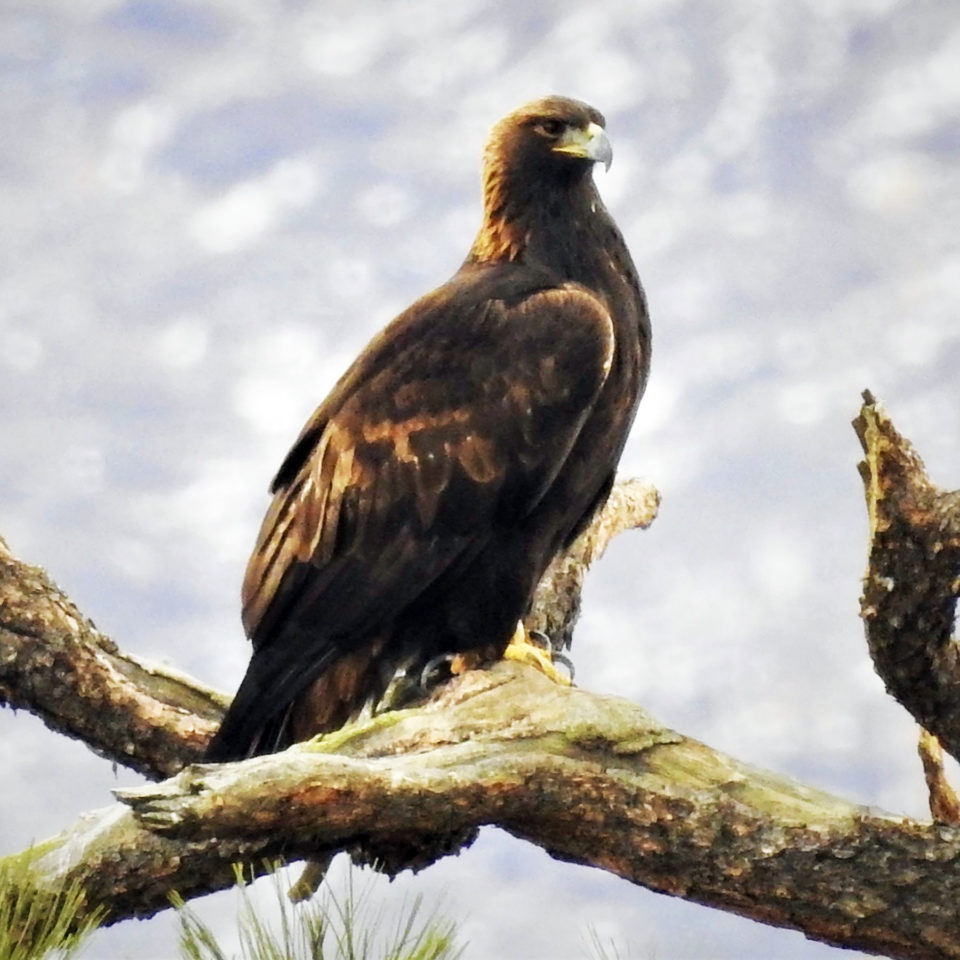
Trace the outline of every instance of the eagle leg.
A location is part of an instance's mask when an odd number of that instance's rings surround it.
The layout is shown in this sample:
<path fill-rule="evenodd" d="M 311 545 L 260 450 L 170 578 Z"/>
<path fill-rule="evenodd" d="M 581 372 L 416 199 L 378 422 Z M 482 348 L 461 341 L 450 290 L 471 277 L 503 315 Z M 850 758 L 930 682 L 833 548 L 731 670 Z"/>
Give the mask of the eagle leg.
<path fill-rule="evenodd" d="M 568 672 L 571 683 L 575 678 L 575 669 L 572 659 L 561 652 L 562 647 L 558 644 L 545 632 L 538 630 L 527 630 L 526 635 L 528 640 L 547 652 L 552 662 L 562 664 Z"/>
<path fill-rule="evenodd" d="M 524 663 L 533 666 L 556 683 L 568 686 L 572 684 L 574 673 L 573 664 L 569 658 L 555 650 L 550 637 L 539 631 L 528 631 L 519 620 L 515 631 L 502 655 L 502 659 Z M 496 651 L 490 648 L 453 654 L 447 653 L 432 657 L 419 672 L 419 690 L 426 693 L 434 686 L 452 676 L 457 676 L 484 666 L 496 658 Z M 566 673 L 557 669 L 556 664 L 562 664 L 566 669 Z"/>
<path fill-rule="evenodd" d="M 552 652 L 549 647 L 545 649 L 539 641 L 539 637 L 535 640 L 527 632 L 521 620 L 518 625 L 503 654 L 503 659 L 529 664 L 539 670 L 556 683 L 567 686 L 572 685 L 572 665 L 566 657 Z M 563 663 L 571 670 L 569 675 L 555 668 L 555 662 Z"/>

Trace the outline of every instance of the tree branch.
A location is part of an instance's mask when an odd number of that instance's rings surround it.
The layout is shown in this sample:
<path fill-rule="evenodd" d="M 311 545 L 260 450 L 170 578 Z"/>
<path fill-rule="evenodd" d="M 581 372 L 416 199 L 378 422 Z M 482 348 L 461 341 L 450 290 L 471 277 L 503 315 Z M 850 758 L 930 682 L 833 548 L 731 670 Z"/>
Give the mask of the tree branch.
<path fill-rule="evenodd" d="M 51 729 L 85 742 L 95 752 L 152 777 L 167 776 L 202 757 L 205 745 L 216 729 L 229 698 L 169 668 L 143 662 L 121 651 L 88 620 L 42 570 L 17 560 L 0 539 L 0 704 L 27 709 L 41 717 Z"/>
<path fill-rule="evenodd" d="M 276 856 L 307 857 L 321 851 L 362 845 L 394 852 L 393 870 L 403 865 L 403 851 L 429 847 L 438 833 L 455 836 L 483 824 L 496 824 L 562 859 L 598 866 L 647 887 L 800 931 L 825 942 L 907 958 L 960 958 L 960 831 L 884 816 L 733 760 L 661 726 L 638 707 L 622 700 L 558 686 L 524 665 L 504 663 L 451 680 L 427 705 L 379 717 L 285 752 L 236 764 L 196 766 L 159 785 L 117 792 L 125 802 L 49 842 L 35 869 L 45 885 L 80 879 L 93 902 L 107 905 L 114 920 L 164 909 L 171 886 L 187 896 L 231 884 L 230 862 Z"/>
<path fill-rule="evenodd" d="M 861 605 L 870 654 L 888 692 L 906 708 L 924 728 L 935 734 L 947 751 L 960 760 L 960 647 L 953 637 L 955 607 L 960 587 L 960 492 L 940 491 L 927 477 L 923 463 L 908 441 L 901 437 L 868 390 L 859 417 L 852 423 L 866 454 L 859 467 L 866 494 L 871 543 Z"/>
<path fill-rule="evenodd" d="M 173 775 L 187 763 L 199 761 L 231 698 L 177 671 L 124 654 L 86 618 L 41 569 L 18 561 L 0 538 L 0 703 L 36 712 L 52 729 L 83 741 L 100 755 L 154 778 Z M 568 637 L 579 610 L 579 590 L 589 565 L 601 556 L 612 536 L 629 529 L 650 526 L 657 512 L 660 497 L 648 480 L 628 479 L 617 483 L 605 507 L 569 550 L 550 566 L 539 587 L 529 625 L 558 637 Z"/>
<path fill-rule="evenodd" d="M 604 553 L 609 543 L 616 535 L 627 530 L 648 528 L 657 516 L 660 500 L 659 492 L 648 480 L 631 478 L 619 481 L 615 484 L 604 507 L 568 550 L 558 555 L 551 563 L 539 584 L 531 614 L 526 618 L 525 625 L 530 630 L 537 630 L 550 637 L 555 647 L 569 647 L 574 627 L 579 616 L 583 581 L 589 569 Z"/>
<path fill-rule="evenodd" d="M 960 958 L 960 830 L 884 816 L 735 761 L 659 725 L 632 703 L 554 685 L 525 666 L 504 663 L 454 679 L 418 708 L 387 713 L 277 755 L 221 766 L 192 766 L 161 785 L 119 792 L 124 802 L 84 820 L 35 851 L 30 881 L 43 891 L 79 880 L 91 906 L 106 906 L 113 921 L 163 910 L 171 887 L 188 896 L 230 885 L 237 859 L 321 857 L 342 848 L 394 872 L 458 850 L 482 824 L 496 824 L 560 858 L 598 866 L 644 886 L 806 933 L 825 942 L 908 958 Z M 169 772 L 201 753 L 225 699 L 170 671 L 158 671 L 123 655 L 37 570 L 20 563 L 0 550 L 0 697 L 40 713 L 55 728 L 84 739 L 110 758 L 153 773 Z M 547 576 L 537 610 L 529 623 L 565 637 L 577 608 L 562 596 L 581 576 L 560 563 Z M 622 502 L 615 496 L 599 522 L 615 529 L 655 513 L 656 495 L 636 489 Z M 606 542 L 594 529 L 574 546 L 590 559 Z M 871 531 L 884 534 L 884 495 L 871 500 Z M 867 455 L 877 489 L 885 490 L 877 456 Z M 864 614 L 893 626 L 893 615 Z M 943 538 L 938 553 L 956 549 Z"/>

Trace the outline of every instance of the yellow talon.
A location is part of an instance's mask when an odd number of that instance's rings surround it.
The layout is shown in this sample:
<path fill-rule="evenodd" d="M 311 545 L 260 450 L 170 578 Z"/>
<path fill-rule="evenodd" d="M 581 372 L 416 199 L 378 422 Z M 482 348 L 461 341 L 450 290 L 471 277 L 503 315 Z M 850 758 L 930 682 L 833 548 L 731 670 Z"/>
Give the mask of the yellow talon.
<path fill-rule="evenodd" d="M 530 665 L 539 670 L 556 683 L 567 686 L 572 684 L 571 678 L 554 666 L 550 653 L 546 650 L 530 641 L 522 621 L 518 621 L 517 627 L 504 652 L 503 659 L 516 661 Z"/>

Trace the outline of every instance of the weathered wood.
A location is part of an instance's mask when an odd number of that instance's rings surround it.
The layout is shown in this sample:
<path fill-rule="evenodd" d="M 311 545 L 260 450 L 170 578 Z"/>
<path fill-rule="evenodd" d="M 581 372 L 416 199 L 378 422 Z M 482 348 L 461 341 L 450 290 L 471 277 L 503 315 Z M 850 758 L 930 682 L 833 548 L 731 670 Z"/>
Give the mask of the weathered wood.
<path fill-rule="evenodd" d="M 454 679 L 424 705 L 379 716 L 278 755 L 222 766 L 191 766 L 165 783 L 122 793 L 123 803 L 89 816 L 43 846 L 32 859 L 34 884 L 49 890 L 79 879 L 93 905 L 107 906 L 113 921 L 165 909 L 172 887 L 186 897 L 231 884 L 237 859 L 320 857 L 340 848 L 396 871 L 456 851 L 482 824 L 496 824 L 560 858 L 598 866 L 644 886 L 803 932 L 825 942 L 906 958 L 960 958 L 960 829 L 889 817 L 737 762 L 662 727 L 632 703 L 554 685 L 525 666 L 505 663 Z M 125 657 L 37 570 L 18 563 L 6 550 L 0 552 L 0 697 L 40 713 L 54 727 L 80 737 L 110 758 L 156 774 L 168 772 L 199 755 L 225 699 L 169 671 L 159 673 Z M 862 429 L 869 456 L 864 470 L 875 550 L 899 548 L 907 539 L 921 584 L 914 602 L 942 596 L 909 538 L 883 537 L 896 526 L 886 516 L 898 489 L 886 467 L 895 445 L 865 406 Z M 578 605 L 564 595 L 581 576 L 558 565 L 546 579 L 540 607 L 529 624 L 564 636 Z M 906 583 L 888 583 L 872 569 L 865 584 L 864 617 L 891 632 L 905 626 L 881 601 L 909 594 Z M 942 516 L 932 560 L 955 548 L 952 494 L 930 506 L 919 491 L 901 498 L 900 513 Z M 943 681 L 935 696 L 945 701 L 952 685 L 950 642 L 924 645 L 927 623 L 909 623 L 906 632 Z M 613 498 L 609 516 L 653 516 L 655 495 L 638 511 L 637 490 L 627 510 Z M 596 551 L 588 539 L 574 546 L 590 558 Z M 878 607 L 867 601 L 879 589 Z"/>
<path fill-rule="evenodd" d="M 960 588 L 960 492 L 941 491 L 927 477 L 923 462 L 868 391 L 859 416 L 853 424 L 866 455 L 859 467 L 866 493 L 870 535 L 868 570 L 864 578 L 861 611 L 872 661 L 888 692 L 904 706 L 924 728 L 936 735 L 945 750 L 960 760 L 960 647 L 953 635 L 956 603 Z"/>
<path fill-rule="evenodd" d="M 525 665 L 502 663 L 488 671 L 473 671 L 447 684 L 427 706 L 384 715 L 280 754 L 234 764 L 194 766 L 158 785 L 117 792 L 124 803 L 50 841 L 37 867 L 49 884 L 80 878 L 93 902 L 108 905 L 114 920 L 164 909 L 170 886 L 186 896 L 232 883 L 231 862 L 372 844 L 397 849 L 494 823 L 562 859 L 597 866 L 650 888 L 803 932 L 819 940 L 905 958 L 960 958 L 960 830 L 886 816 L 738 762 L 665 728 L 632 703 L 556 685 Z"/>
<path fill-rule="evenodd" d="M 939 740 L 927 730 L 921 727 L 918 745 L 918 753 L 920 757 L 928 790 L 929 805 L 932 818 L 935 823 L 960 826 L 960 801 L 947 779 L 943 763 L 943 753 Z"/>
<path fill-rule="evenodd" d="M 618 534 L 631 529 L 645 529 L 651 525 L 658 513 L 660 497 L 656 488 L 647 480 L 635 478 L 620 481 L 615 485 L 604 507 L 568 550 L 557 556 L 548 568 L 539 584 L 531 614 L 524 620 L 528 629 L 540 631 L 550 637 L 555 648 L 570 647 L 574 627 L 579 616 L 583 581 L 589 569 L 604 553 L 611 540 Z"/>
<path fill-rule="evenodd" d="M 230 699 L 171 669 L 142 661 L 122 651 L 87 619 L 42 569 L 18 561 L 0 539 L 0 704 L 27 709 L 41 717 L 51 729 L 83 741 L 100 755 L 152 777 L 167 776 L 200 757 Z"/>

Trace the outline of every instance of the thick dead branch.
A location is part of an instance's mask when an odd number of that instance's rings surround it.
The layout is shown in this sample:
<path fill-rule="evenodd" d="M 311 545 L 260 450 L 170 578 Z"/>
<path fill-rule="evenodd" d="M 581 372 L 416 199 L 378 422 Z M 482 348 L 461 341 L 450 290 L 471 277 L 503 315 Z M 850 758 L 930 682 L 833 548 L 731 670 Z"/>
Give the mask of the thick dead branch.
<path fill-rule="evenodd" d="M 147 664 L 121 651 L 90 622 L 40 568 L 25 564 L 14 557 L 0 539 L 0 704 L 25 708 L 41 717 L 50 728 L 85 742 L 97 753 L 149 776 L 167 776 L 200 757 L 230 699 L 169 668 Z"/>
<path fill-rule="evenodd" d="M 99 754 L 154 778 L 168 776 L 200 758 L 229 701 L 229 697 L 165 666 L 149 664 L 121 651 L 86 618 L 41 569 L 17 560 L 0 538 L 0 703 L 36 712 L 54 730 L 84 741 Z M 628 529 L 652 523 L 660 499 L 649 481 L 630 479 L 618 483 L 605 507 L 566 554 L 549 569 L 538 590 L 530 626 L 567 638 L 579 609 L 579 590 L 588 565 L 600 556 L 613 535 Z"/>
<path fill-rule="evenodd" d="M 871 543 L 861 605 L 870 653 L 877 671 L 889 692 L 955 757 L 960 759 L 960 649 L 953 635 L 956 602 L 960 587 L 960 492 L 941 491 L 928 480 L 922 460 L 895 428 L 869 392 L 864 392 L 864 404 L 854 426 L 866 456 L 859 466 L 866 493 Z"/>
<path fill-rule="evenodd" d="M 613 537 L 626 530 L 649 527 L 657 515 L 660 500 L 658 491 L 649 481 L 635 478 L 617 482 L 604 508 L 564 554 L 557 555 L 540 582 L 531 615 L 526 618 L 526 628 L 546 633 L 556 646 L 570 646 L 573 630 L 579 615 L 583 580 L 589 568 L 602 556 Z"/>
<path fill-rule="evenodd" d="M 909 958 L 960 957 L 960 831 L 884 816 L 730 759 L 660 726 L 635 704 L 553 684 L 524 665 L 502 663 L 488 671 L 474 671 L 449 683 L 428 705 L 379 717 L 277 755 L 221 766 L 195 766 L 163 784 L 119 792 L 124 802 L 48 842 L 35 870 L 45 885 L 81 878 L 93 903 L 108 905 L 114 920 L 164 909 L 170 886 L 188 895 L 231 883 L 230 861 L 278 856 L 296 857 L 357 844 L 416 846 L 416 841 L 494 823 L 566 860 L 598 866 L 647 887 L 786 927 L 830 943 Z"/>

